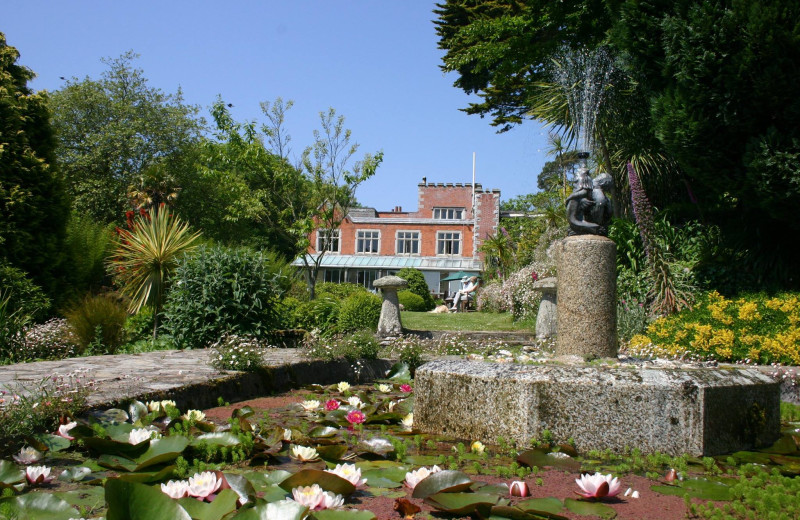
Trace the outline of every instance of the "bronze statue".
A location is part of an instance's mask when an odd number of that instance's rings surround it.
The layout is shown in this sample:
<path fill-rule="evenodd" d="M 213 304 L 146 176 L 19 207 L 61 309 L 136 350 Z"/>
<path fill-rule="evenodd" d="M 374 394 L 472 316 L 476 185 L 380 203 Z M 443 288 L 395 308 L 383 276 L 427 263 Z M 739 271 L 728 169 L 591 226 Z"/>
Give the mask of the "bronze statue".
<path fill-rule="evenodd" d="M 612 208 L 608 195 L 613 187 L 613 179 L 606 173 L 599 174 L 593 181 L 588 173 L 588 168 L 581 166 L 576 175 L 576 189 L 566 200 L 567 216 L 570 229 L 568 235 L 593 234 L 607 236 L 608 228 L 612 215 Z"/>

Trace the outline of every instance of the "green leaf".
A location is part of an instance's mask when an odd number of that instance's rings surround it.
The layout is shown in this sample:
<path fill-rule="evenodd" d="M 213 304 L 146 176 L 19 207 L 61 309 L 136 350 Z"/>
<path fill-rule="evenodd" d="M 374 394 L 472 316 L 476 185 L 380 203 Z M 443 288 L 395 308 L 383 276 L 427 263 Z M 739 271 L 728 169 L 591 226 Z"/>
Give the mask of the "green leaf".
<path fill-rule="evenodd" d="M 45 434 L 35 434 L 31 436 L 32 446 L 40 451 L 45 451 L 56 452 L 61 451 L 70 447 L 71 443 L 69 440 L 61 436 L 44 433 Z"/>
<path fill-rule="evenodd" d="M 389 440 L 381 437 L 373 437 L 373 438 L 360 441 L 357 446 L 357 449 L 364 452 L 370 453 L 384 457 L 385 457 L 396 450 Z"/>
<path fill-rule="evenodd" d="M 411 456 L 407 456 L 403 458 L 403 462 L 407 464 L 418 466 L 430 466 L 438 464 L 440 460 L 439 456 L 429 455 L 413 455 Z"/>
<path fill-rule="evenodd" d="M 169 465 L 162 468 L 156 469 L 152 471 L 123 473 L 119 475 L 119 479 L 129 482 L 150 483 L 159 482 L 174 476 L 175 466 L 173 465 Z"/>
<path fill-rule="evenodd" d="M 249 406 L 242 406 L 244 407 L 234 409 L 231 416 L 233 418 L 247 418 L 254 415 L 255 411 Z"/>
<path fill-rule="evenodd" d="M 371 511 L 358 511 L 352 510 L 348 511 L 338 510 L 322 510 L 313 512 L 310 516 L 310 518 L 318 520 L 373 520 L 377 518 Z"/>
<path fill-rule="evenodd" d="M 731 489 L 728 485 L 703 479 L 691 479 L 687 480 L 674 482 L 674 485 L 657 485 L 651 486 L 650 490 L 666 495 L 681 496 L 688 495 L 693 498 L 705 500 L 722 501 L 728 501 L 732 500 Z"/>
<path fill-rule="evenodd" d="M 289 492 L 296 487 L 305 486 L 309 486 L 316 483 L 325 491 L 330 491 L 336 494 L 340 494 L 346 497 L 352 494 L 355 490 L 355 486 L 347 480 L 333 473 L 314 469 L 304 469 L 281 482 L 280 487 Z"/>
<path fill-rule="evenodd" d="M 237 493 L 240 498 L 240 502 L 243 504 L 254 501 L 256 497 L 256 492 L 254 487 L 251 482 L 242 475 L 230 473 L 222 473 L 225 482 L 230 489 Z M 222 487 L 226 487 L 224 483 Z"/>
<path fill-rule="evenodd" d="M 234 434 L 230 432 L 216 432 L 212 433 L 205 433 L 193 438 L 190 443 L 193 447 L 201 443 L 205 443 L 209 445 L 228 446 L 235 446 L 241 444 L 241 440 Z"/>
<path fill-rule="evenodd" d="M 542 498 L 535 498 L 522 501 L 516 504 L 516 507 L 528 512 L 537 512 L 560 513 L 564 508 L 564 504 L 559 499 L 552 497 L 546 497 Z"/>
<path fill-rule="evenodd" d="M 236 492 L 230 489 L 226 489 L 221 491 L 211 503 L 203 502 L 191 497 L 179 498 L 178 503 L 183 507 L 193 520 L 219 520 L 226 515 L 236 510 L 237 504 L 239 497 Z"/>
<path fill-rule="evenodd" d="M 129 418 L 128 414 L 124 410 L 113 408 L 100 411 L 94 411 L 89 413 L 90 417 L 97 422 L 114 424 L 117 423 L 125 423 Z"/>
<path fill-rule="evenodd" d="M 189 444 L 189 439 L 182 436 L 170 436 L 157 439 L 151 441 L 149 449 L 135 460 L 137 464 L 135 471 L 139 471 L 147 467 L 176 459 L 184 450 Z"/>
<path fill-rule="evenodd" d="M 261 500 L 252 508 L 242 509 L 239 513 L 232 517 L 232 520 L 271 520 L 275 519 L 286 520 L 302 520 L 306 515 L 308 511 L 308 507 L 303 506 L 298 503 L 291 501 L 283 501 L 268 503 Z"/>
<path fill-rule="evenodd" d="M 487 516 L 492 507 L 498 504 L 500 497 L 493 494 L 475 493 L 444 492 L 425 497 L 424 502 L 439 510 L 451 514 L 464 515 L 471 514 L 477 511 L 483 516 Z"/>
<path fill-rule="evenodd" d="M 130 404 L 128 408 L 128 412 L 130 419 L 131 423 L 137 423 L 144 417 L 148 415 L 149 411 L 146 405 L 138 400 L 133 400 Z"/>
<path fill-rule="evenodd" d="M 307 435 L 312 438 L 327 438 L 336 435 L 339 430 L 340 429 L 328 426 L 322 426 L 312 429 Z"/>
<path fill-rule="evenodd" d="M 551 467 L 559 469 L 563 469 L 570 472 L 576 472 L 580 470 L 580 462 L 579 462 L 565 453 L 559 452 L 549 452 L 539 449 L 532 449 L 519 454 L 516 460 L 521 464 L 531 467 Z"/>
<path fill-rule="evenodd" d="M 83 466 L 75 466 L 66 469 L 59 474 L 58 479 L 59 480 L 67 482 L 79 482 L 83 480 L 91 474 L 91 469 L 87 467 Z"/>
<path fill-rule="evenodd" d="M 59 492 L 54 492 L 53 495 L 63 500 L 72 506 L 78 508 L 84 508 L 87 510 L 95 510 L 105 507 L 104 490 L 102 486 L 84 486 L 78 490 Z"/>
<path fill-rule="evenodd" d="M 105 488 L 105 499 L 108 505 L 108 510 L 106 516 L 106 520 L 191 520 L 190 516 L 179 504 L 157 488 L 134 482 L 127 482 L 117 479 L 108 479 Z"/>
<path fill-rule="evenodd" d="M 504 506 L 496 506 L 491 509 L 491 516 L 488 518 L 498 520 L 502 519 L 511 520 L 540 520 L 544 519 L 553 520 L 568 520 L 567 517 L 558 514 L 545 511 L 537 511 L 535 510 L 525 511 L 517 507 Z"/>
<path fill-rule="evenodd" d="M 415 487 L 412 494 L 413 498 L 425 498 L 432 495 L 440 493 L 455 493 L 463 491 L 471 487 L 474 483 L 467 475 L 460 471 L 444 470 L 432 474 L 418 483 Z"/>
<path fill-rule="evenodd" d="M 16 514 L 20 520 L 66 520 L 78 516 L 77 510 L 64 500 L 51 494 L 38 492 L 32 492 L 16 497 L 11 497 L 0 499 L 0 504 L 10 506 L 11 511 Z"/>
<path fill-rule="evenodd" d="M 409 367 L 406 363 L 395 363 L 389 370 L 387 374 L 387 379 L 398 382 L 406 382 L 411 380 L 411 373 Z"/>
<path fill-rule="evenodd" d="M 256 471 L 246 473 L 242 475 L 245 478 L 251 483 L 256 491 L 263 491 L 272 485 L 278 485 L 292 474 L 284 470 L 277 470 L 269 473 L 258 472 Z"/>
<path fill-rule="evenodd" d="M 25 473 L 21 470 L 12 462 L 5 460 L 0 460 L 0 489 L 10 487 L 25 480 Z"/>
<path fill-rule="evenodd" d="M 135 461 L 119 455 L 108 455 L 104 454 L 97 458 L 97 463 L 105 468 L 114 469 L 119 471 L 132 472 L 136 470 L 137 464 Z"/>
<path fill-rule="evenodd" d="M 344 456 L 348 449 L 347 445 L 329 445 L 327 446 L 317 446 L 316 449 L 321 458 L 331 461 L 339 461 Z"/>
<path fill-rule="evenodd" d="M 569 511 L 579 515 L 589 516 L 593 515 L 601 518 L 602 519 L 614 519 L 617 515 L 615 510 L 609 506 L 598 502 L 590 502 L 567 498 L 565 501 L 565 506 Z"/>

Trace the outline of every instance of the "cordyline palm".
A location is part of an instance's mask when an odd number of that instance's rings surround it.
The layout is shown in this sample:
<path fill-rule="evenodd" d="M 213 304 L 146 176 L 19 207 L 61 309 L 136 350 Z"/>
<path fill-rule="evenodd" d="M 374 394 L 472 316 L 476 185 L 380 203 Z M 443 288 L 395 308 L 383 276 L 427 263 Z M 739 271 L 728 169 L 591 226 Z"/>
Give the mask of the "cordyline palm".
<path fill-rule="evenodd" d="M 158 316 L 164 296 L 167 279 L 174 269 L 181 254 L 192 249 L 200 233 L 190 233 L 188 224 L 182 223 L 178 217 L 171 215 L 165 208 L 158 212 L 153 207 L 145 215 L 137 217 L 132 230 L 120 230 L 118 244 L 111 263 L 116 279 L 122 287 L 122 293 L 130 298 L 129 311 L 134 314 L 139 312 L 143 306 L 147 305 L 154 309 L 153 339 L 157 336 Z"/>

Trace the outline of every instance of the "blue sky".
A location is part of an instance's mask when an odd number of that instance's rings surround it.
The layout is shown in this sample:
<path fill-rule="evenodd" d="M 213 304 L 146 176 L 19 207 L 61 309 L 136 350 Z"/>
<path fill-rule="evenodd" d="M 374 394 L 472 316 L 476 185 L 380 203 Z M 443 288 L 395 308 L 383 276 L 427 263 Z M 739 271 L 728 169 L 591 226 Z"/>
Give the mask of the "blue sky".
<path fill-rule="evenodd" d="M 296 102 L 287 116 L 293 151 L 297 155 L 313 140 L 312 130 L 319 127 L 319 112 L 333 106 L 345 119 L 360 147 L 359 154 L 384 150 L 384 160 L 375 177 L 363 184 L 356 195 L 361 203 L 384 211 L 399 205 L 410 211 L 417 206 L 417 184 L 426 176 L 429 182 L 472 182 L 472 152 L 477 154 L 476 180 L 486 188 L 500 188 L 503 199 L 537 191 L 536 178 L 546 160 L 546 128 L 531 120 L 511 131 L 498 135 L 488 121 L 459 111 L 471 98 L 452 85 L 456 75 L 444 75 L 439 68 L 441 55 L 432 21 L 435 3 L 425 0 L 277 0 L 204 1 L 72 1 L 6 0 L 0 30 L 21 54 L 20 62 L 38 75 L 31 85 L 35 90 L 56 90 L 64 83 L 59 77 L 98 78 L 105 69 L 102 57 L 117 57 L 131 49 L 141 55 L 135 65 L 142 68 L 151 85 L 173 94 L 180 85 L 187 102 L 201 106 L 203 116 L 218 94 L 234 106 L 231 113 L 238 120 L 264 120 L 258 103 L 279 97 Z"/>

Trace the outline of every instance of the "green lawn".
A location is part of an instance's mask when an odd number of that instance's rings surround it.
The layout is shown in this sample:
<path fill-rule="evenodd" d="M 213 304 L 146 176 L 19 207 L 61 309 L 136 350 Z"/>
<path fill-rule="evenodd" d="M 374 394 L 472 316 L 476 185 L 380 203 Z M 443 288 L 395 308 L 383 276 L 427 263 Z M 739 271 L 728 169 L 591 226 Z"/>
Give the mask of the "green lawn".
<path fill-rule="evenodd" d="M 402 311 L 401 318 L 403 327 L 407 329 L 418 330 L 476 331 L 533 331 L 535 324 L 528 322 L 513 322 L 511 313 L 491 313 L 479 312 L 436 314 L 424 312 L 410 312 Z"/>

